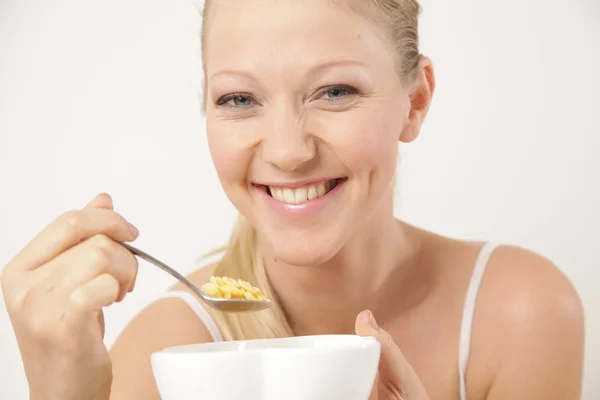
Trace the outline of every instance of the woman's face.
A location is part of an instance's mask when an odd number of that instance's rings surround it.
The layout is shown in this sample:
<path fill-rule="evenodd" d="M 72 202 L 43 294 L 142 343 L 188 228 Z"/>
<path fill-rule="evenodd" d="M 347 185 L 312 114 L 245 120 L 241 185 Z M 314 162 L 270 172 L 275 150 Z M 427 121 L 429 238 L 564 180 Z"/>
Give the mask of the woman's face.
<path fill-rule="evenodd" d="M 213 3 L 206 31 L 205 54 L 206 63 L 207 129 L 210 151 L 222 185 L 229 199 L 252 224 L 275 257 L 294 265 L 315 265 L 331 259 L 382 203 L 389 204 L 397 160 L 398 141 L 410 120 L 410 97 L 397 75 L 397 57 L 375 24 L 332 0 L 223 0 Z"/>

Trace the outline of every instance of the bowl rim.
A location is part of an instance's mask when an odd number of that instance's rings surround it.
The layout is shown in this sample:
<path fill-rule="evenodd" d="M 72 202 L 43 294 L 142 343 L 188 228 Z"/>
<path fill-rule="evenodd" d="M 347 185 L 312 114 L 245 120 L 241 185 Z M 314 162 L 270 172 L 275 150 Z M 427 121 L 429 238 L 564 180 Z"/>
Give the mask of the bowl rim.
<path fill-rule="evenodd" d="M 349 351 L 370 351 L 375 347 L 379 352 L 381 347 L 379 342 L 374 336 L 361 336 L 349 334 L 325 334 L 321 335 L 306 335 L 281 338 L 266 338 L 242 340 L 196 343 L 181 345 L 169 346 L 158 351 L 152 353 L 152 358 L 207 357 L 217 357 L 225 355 L 237 355 L 237 356 L 262 354 L 269 353 L 289 353 L 294 354 L 301 353 L 305 354 L 334 353 Z M 318 347 L 313 347 L 309 346 L 305 347 L 266 347 L 268 346 L 243 349 L 243 343 L 267 343 L 275 341 L 280 342 L 292 342 L 296 341 L 305 342 L 309 342 L 318 338 L 335 339 L 342 339 L 345 341 L 338 345 Z"/>

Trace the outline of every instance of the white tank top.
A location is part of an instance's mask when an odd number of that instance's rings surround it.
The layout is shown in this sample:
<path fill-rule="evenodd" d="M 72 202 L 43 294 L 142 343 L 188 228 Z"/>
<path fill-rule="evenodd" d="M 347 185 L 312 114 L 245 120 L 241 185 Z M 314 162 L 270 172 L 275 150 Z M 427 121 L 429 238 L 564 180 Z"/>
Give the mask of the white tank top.
<path fill-rule="evenodd" d="M 467 400 L 466 389 L 466 371 L 469 357 L 473 322 L 477 297 L 484 273 L 490 258 L 497 245 L 492 243 L 487 243 L 481 249 L 474 266 L 467 291 L 463 309 L 459 343 L 458 356 L 459 386 L 460 400 Z M 209 313 L 194 295 L 186 291 L 168 291 L 161 294 L 158 298 L 178 298 L 185 302 L 197 315 L 204 324 L 215 342 L 219 342 L 224 340 L 222 335 L 217 325 Z"/>

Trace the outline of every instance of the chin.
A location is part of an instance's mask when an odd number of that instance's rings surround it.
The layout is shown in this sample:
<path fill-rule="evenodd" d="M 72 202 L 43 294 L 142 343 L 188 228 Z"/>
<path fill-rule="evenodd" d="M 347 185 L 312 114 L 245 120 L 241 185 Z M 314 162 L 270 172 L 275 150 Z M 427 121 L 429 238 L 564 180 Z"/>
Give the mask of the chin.
<path fill-rule="evenodd" d="M 295 240 L 285 237 L 279 237 L 274 240 L 268 240 L 272 255 L 279 261 L 289 265 L 301 267 L 307 267 L 325 264 L 336 256 L 339 252 L 342 246 L 338 244 L 336 240 L 325 240 L 317 237 L 307 240 Z"/>

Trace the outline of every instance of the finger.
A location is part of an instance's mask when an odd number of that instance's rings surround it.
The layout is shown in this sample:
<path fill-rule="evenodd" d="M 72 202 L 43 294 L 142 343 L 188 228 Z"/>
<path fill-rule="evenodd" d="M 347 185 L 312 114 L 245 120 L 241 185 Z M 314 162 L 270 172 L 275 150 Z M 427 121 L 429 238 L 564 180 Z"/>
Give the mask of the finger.
<path fill-rule="evenodd" d="M 119 283 L 112 274 L 102 274 L 78 288 L 71 294 L 70 299 L 73 304 L 78 310 L 83 312 L 98 311 L 107 306 L 111 305 L 116 301 L 119 294 Z"/>
<path fill-rule="evenodd" d="M 378 326 L 373 315 L 370 311 L 364 311 L 356 318 L 355 329 L 358 336 L 373 336 L 380 342 L 382 351 L 382 365 L 380 365 L 380 372 L 386 374 L 390 373 L 393 375 L 401 376 L 404 371 L 403 365 L 408 363 L 407 362 L 400 350 L 396 345 L 390 335 Z"/>
<path fill-rule="evenodd" d="M 113 210 L 114 208 L 112 197 L 106 193 L 102 193 L 97 195 L 84 207 L 87 208 L 101 208 Z"/>
<path fill-rule="evenodd" d="M 41 231 L 11 262 L 7 268 L 13 265 L 22 270 L 30 270 L 44 264 L 73 246 L 97 234 L 104 234 L 117 241 L 131 241 L 136 239 L 139 233 L 137 229 L 120 215 L 112 210 L 97 208 L 88 208 L 81 210 L 67 212 Z"/>
<path fill-rule="evenodd" d="M 407 398 L 423 398 L 424 389 L 416 373 L 407 360 L 389 333 L 379 327 L 374 317 L 370 311 L 364 311 L 358 315 L 355 325 L 356 334 L 360 336 L 373 336 L 381 343 L 381 355 L 379 369 L 380 378 L 390 389 L 393 388 L 400 394 L 407 396 Z"/>
<path fill-rule="evenodd" d="M 97 317 L 98 321 L 101 331 L 101 336 L 104 337 L 105 331 L 105 322 L 104 313 L 101 311 L 103 310 L 99 310 Z"/>
<path fill-rule="evenodd" d="M 112 210 L 114 210 L 114 203 L 112 198 L 109 194 L 105 193 L 100 193 L 89 203 L 84 208 L 102 208 Z M 120 293 L 119 298 L 117 302 L 121 301 L 124 297 L 126 293 L 123 289 Z M 129 292 L 132 290 L 128 290 Z"/>
<path fill-rule="evenodd" d="M 39 272 L 50 271 L 48 280 L 57 282 L 58 286 L 67 291 L 72 291 L 100 275 L 107 273 L 112 275 L 120 285 L 120 295 L 124 296 L 137 274 L 138 264 L 137 258 L 123 246 L 104 235 L 100 234 L 92 237 L 66 251 L 39 269 Z"/>
<path fill-rule="evenodd" d="M 136 257 L 134 257 L 136 264 L 135 274 L 133 279 L 130 284 L 127 290 L 128 293 L 130 293 L 134 290 L 137 279 L 139 268 L 139 263 Z"/>

